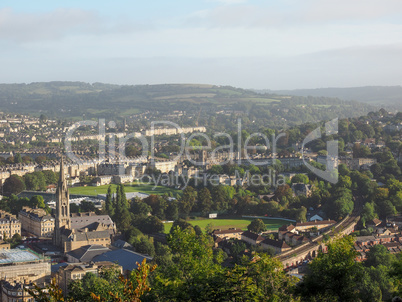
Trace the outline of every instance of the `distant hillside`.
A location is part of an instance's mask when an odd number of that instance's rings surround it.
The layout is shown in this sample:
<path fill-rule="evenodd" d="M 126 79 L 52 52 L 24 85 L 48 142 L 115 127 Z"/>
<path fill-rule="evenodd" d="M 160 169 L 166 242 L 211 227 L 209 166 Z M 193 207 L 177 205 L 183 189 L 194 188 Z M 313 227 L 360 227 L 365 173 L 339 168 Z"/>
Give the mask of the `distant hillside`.
<path fill-rule="evenodd" d="M 383 106 L 391 108 L 398 107 L 395 109 L 402 108 L 402 86 L 368 86 L 366 87 L 336 88 L 303 89 L 291 90 L 261 91 L 264 92 L 274 93 L 284 95 L 311 96 L 322 97 L 320 96 L 338 98 L 344 100 L 354 100 L 379 106 Z"/>
<path fill-rule="evenodd" d="M 210 85 L 176 84 L 122 86 L 97 83 L 91 84 L 79 82 L 48 82 L 44 83 L 18 84 L 0 84 L 0 110 L 8 112 L 35 113 L 44 112 L 51 116 L 80 116 L 84 113 L 100 113 L 104 110 L 111 111 L 117 114 L 128 114 L 127 109 L 135 109 L 139 111 L 164 109 L 165 105 L 169 108 L 175 107 L 182 109 L 188 104 L 229 104 L 239 102 L 268 103 L 282 101 L 280 96 L 273 98 L 267 94 L 262 95 L 251 91 L 236 88 Z"/>
<path fill-rule="evenodd" d="M 329 119 L 361 116 L 378 109 L 377 107 L 357 102 L 351 102 L 329 97 L 318 97 L 286 96 L 271 93 L 258 93 L 254 91 L 225 86 L 190 84 L 175 84 L 122 86 L 98 83 L 91 84 L 79 82 L 49 82 L 45 83 L 17 84 L 0 84 L 0 111 L 36 115 L 44 114 L 53 118 L 65 118 L 82 119 L 85 114 L 85 119 L 98 118 L 130 118 L 134 121 L 140 118 L 140 113 L 146 120 L 165 119 L 176 111 L 185 111 L 186 115 L 182 118 L 178 118 L 178 122 L 185 124 L 194 124 L 196 120 L 203 121 L 204 125 L 220 123 L 224 120 L 227 126 L 239 117 L 248 118 L 242 120 L 257 128 L 261 126 L 279 128 L 302 123 Z"/>

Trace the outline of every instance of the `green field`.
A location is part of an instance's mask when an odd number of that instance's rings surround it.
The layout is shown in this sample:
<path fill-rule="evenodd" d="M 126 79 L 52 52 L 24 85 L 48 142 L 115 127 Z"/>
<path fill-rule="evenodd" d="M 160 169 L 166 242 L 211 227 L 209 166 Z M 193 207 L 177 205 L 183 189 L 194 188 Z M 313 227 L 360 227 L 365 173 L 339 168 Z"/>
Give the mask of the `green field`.
<path fill-rule="evenodd" d="M 167 187 L 159 186 L 154 187 L 153 185 L 139 184 L 128 184 L 124 185 L 126 193 L 135 192 L 139 192 L 149 194 L 162 195 L 165 193 L 173 192 L 173 196 L 182 191 L 173 189 Z M 106 194 L 108 189 L 109 185 L 105 185 L 101 186 L 97 186 L 75 187 L 69 188 L 69 193 L 77 195 L 88 195 L 95 196 L 99 194 Z M 112 184 L 112 190 L 115 191 L 117 185 Z"/>
<path fill-rule="evenodd" d="M 237 219 L 209 219 L 189 220 L 188 222 L 192 224 L 193 226 L 198 225 L 203 231 L 208 224 L 211 224 L 213 229 L 218 229 L 216 228 L 224 229 L 235 228 L 239 228 L 243 230 L 247 230 L 247 226 L 250 224 L 253 219 L 249 218 L 241 218 Z M 263 219 L 266 225 L 268 230 L 275 230 L 285 224 L 289 224 L 292 223 L 286 220 L 268 219 Z M 165 233 L 169 233 L 173 223 L 165 223 Z"/>

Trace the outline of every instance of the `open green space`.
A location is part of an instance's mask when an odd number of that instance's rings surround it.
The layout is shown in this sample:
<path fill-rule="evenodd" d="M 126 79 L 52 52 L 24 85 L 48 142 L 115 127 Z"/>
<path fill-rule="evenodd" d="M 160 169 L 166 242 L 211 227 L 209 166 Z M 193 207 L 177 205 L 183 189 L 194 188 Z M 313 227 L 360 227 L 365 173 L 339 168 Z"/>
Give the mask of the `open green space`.
<path fill-rule="evenodd" d="M 161 186 L 155 186 L 151 184 L 142 184 L 134 183 L 132 184 L 128 184 L 124 185 L 126 193 L 135 192 L 139 192 L 149 194 L 162 195 L 166 193 L 169 194 L 171 191 L 174 197 L 175 196 L 182 191 L 170 188 Z M 88 195 L 95 196 L 99 194 L 106 194 L 108 189 L 109 185 L 105 185 L 101 186 L 97 186 L 75 187 L 69 188 L 69 193 L 77 195 Z M 115 191 L 117 186 L 118 185 L 112 184 L 112 190 Z"/>
<path fill-rule="evenodd" d="M 238 219 L 209 219 L 189 220 L 188 222 L 192 224 L 193 226 L 197 225 L 204 231 L 207 225 L 211 224 L 213 229 L 220 229 L 239 228 L 243 230 L 247 230 L 247 226 L 255 219 L 247 218 L 240 218 Z M 268 230 L 275 230 L 285 224 L 290 224 L 290 222 L 286 220 L 270 219 L 262 219 L 266 225 Z M 165 233 L 169 233 L 173 223 L 165 223 Z"/>
<path fill-rule="evenodd" d="M 268 103 L 277 102 L 281 102 L 281 100 L 279 99 L 266 98 L 262 98 L 252 97 L 254 98 L 249 97 L 247 98 L 242 98 L 241 97 L 242 101 L 246 101 L 262 103 Z"/>

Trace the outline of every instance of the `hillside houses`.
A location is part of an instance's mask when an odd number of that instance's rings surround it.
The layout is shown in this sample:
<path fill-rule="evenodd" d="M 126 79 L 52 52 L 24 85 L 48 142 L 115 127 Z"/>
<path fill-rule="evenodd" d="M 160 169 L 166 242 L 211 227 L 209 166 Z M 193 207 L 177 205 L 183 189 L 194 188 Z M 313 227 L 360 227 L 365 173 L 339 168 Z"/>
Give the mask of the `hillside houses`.
<path fill-rule="evenodd" d="M 283 231 L 279 231 L 278 234 L 279 241 L 280 240 L 282 240 L 291 245 L 294 246 L 300 245 L 309 242 L 308 238 L 305 237 L 296 233 Z"/>
<path fill-rule="evenodd" d="M 291 250 L 291 248 L 285 241 L 281 240 L 275 240 L 267 238 L 261 242 L 261 247 L 265 250 L 273 249 L 271 250 L 273 250 L 275 254 L 277 254 Z"/>
<path fill-rule="evenodd" d="M 402 250 L 402 237 L 397 235 L 390 235 L 378 237 L 378 236 L 371 235 L 369 236 L 359 236 L 355 238 L 355 242 L 354 247 L 355 251 L 359 254 L 356 259 L 358 261 L 362 261 L 366 260 L 366 254 L 370 249 L 372 247 L 380 244 L 384 246 L 392 253 L 400 253 Z"/>
<path fill-rule="evenodd" d="M 258 234 L 257 234 L 250 231 L 246 231 L 241 234 L 241 240 L 253 246 L 258 245 L 263 241 L 266 239 Z"/>

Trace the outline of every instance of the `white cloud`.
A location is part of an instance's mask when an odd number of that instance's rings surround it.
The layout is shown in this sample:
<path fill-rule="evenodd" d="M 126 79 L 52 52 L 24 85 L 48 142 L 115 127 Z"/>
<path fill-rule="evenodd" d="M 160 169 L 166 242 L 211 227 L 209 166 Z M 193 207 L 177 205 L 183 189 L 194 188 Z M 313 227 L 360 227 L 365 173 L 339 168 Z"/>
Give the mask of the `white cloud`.
<path fill-rule="evenodd" d="M 401 16 L 402 12 L 402 1 L 396 0 L 379 1 L 375 0 L 352 0 L 354 1 L 346 0 L 329 1 L 315 0 L 305 0 L 303 5 L 300 10 L 301 20 L 307 22 L 320 22 L 343 21 L 351 21 L 368 20 L 370 21 L 387 17 Z"/>
<path fill-rule="evenodd" d="M 60 38 L 64 36 L 69 32 L 76 30 L 86 31 L 95 29 L 99 26 L 100 20 L 99 16 L 93 12 L 84 11 L 77 9 L 61 9 L 48 13 L 36 14 L 20 13 L 16 13 L 9 8 L 0 9 L 0 39 L 19 41 L 51 40 Z"/>
<path fill-rule="evenodd" d="M 368 22 L 384 22 L 384 20 L 392 20 L 396 23 L 402 23 L 402 1 L 398 0 L 391 0 L 380 2 L 376 0 L 342 0 L 334 1 L 312 0 L 298 1 L 300 0 L 283 0 L 280 5 L 276 2 L 265 2 L 261 4 L 244 4 L 233 6 L 217 6 L 208 10 L 204 10 L 199 14 L 193 14 L 188 17 L 188 24 L 193 23 L 197 25 L 220 27 L 277 27 L 279 26 L 284 28 L 326 24 L 347 23 L 354 24 Z"/>
<path fill-rule="evenodd" d="M 90 34 L 88 35 L 101 35 L 113 33 L 124 33 L 139 30 L 145 30 L 153 27 L 137 24 L 131 20 L 123 19 L 115 20 L 102 17 L 95 11 L 61 8 L 50 12 L 40 13 L 18 13 L 9 8 L 4 8 L 0 10 L 0 40 L 9 40 L 17 42 L 30 42 L 52 40 L 58 40 L 69 36 Z"/>

